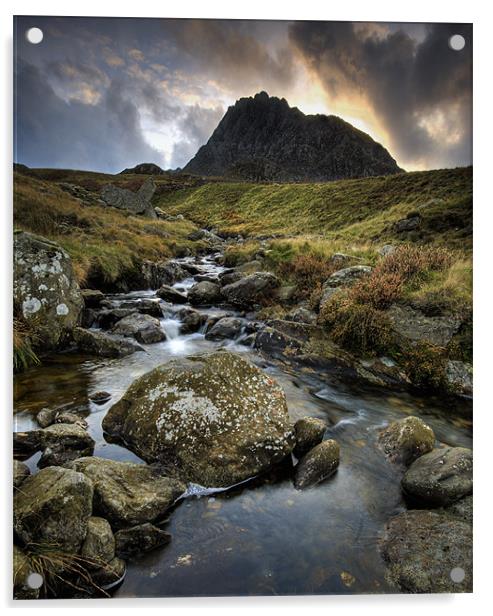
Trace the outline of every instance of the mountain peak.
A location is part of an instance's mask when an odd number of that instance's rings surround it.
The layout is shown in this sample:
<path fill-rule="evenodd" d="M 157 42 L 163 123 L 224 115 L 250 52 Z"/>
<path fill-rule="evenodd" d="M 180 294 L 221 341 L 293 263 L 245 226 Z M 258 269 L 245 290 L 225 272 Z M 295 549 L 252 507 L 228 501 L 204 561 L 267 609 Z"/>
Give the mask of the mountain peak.
<path fill-rule="evenodd" d="M 386 149 L 369 136 L 336 116 L 316 115 L 305 115 L 297 108 L 292 108 L 284 98 L 270 97 L 266 91 L 260 91 L 252 97 L 241 98 L 229 108 L 207 143 L 197 153 L 183 170 L 189 173 L 210 176 L 221 176 L 260 181 L 321 181 L 398 173 L 402 171 Z"/>

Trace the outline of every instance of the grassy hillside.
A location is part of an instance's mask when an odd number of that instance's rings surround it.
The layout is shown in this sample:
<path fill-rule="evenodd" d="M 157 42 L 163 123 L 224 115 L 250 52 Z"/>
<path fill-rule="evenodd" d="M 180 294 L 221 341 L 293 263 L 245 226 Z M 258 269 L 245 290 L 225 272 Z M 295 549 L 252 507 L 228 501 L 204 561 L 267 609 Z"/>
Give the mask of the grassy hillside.
<path fill-rule="evenodd" d="M 438 244 L 467 251 L 472 248 L 472 168 L 409 173 L 390 176 L 310 184 L 279 184 L 211 183 L 162 194 L 156 198 L 156 205 L 173 214 L 181 213 L 199 224 L 217 228 L 223 231 L 254 235 L 279 234 L 316 236 L 347 243 L 382 242 L 398 240 Z M 395 222 L 417 212 L 423 217 L 420 231 L 403 236 L 396 233 L 393 227 Z"/>
<path fill-rule="evenodd" d="M 108 284 L 135 270 L 143 259 L 160 260 L 176 255 L 193 246 L 186 238 L 189 233 L 197 227 L 189 221 L 157 221 L 129 215 L 119 210 L 100 205 L 81 202 L 60 188 L 56 182 L 70 182 L 98 192 L 94 193 L 95 200 L 99 196 L 98 187 L 109 181 L 127 186 L 138 181 L 132 176 L 107 176 L 82 172 L 65 172 L 57 170 L 39 170 L 28 175 L 16 173 L 14 177 L 14 222 L 15 228 L 32 232 L 56 241 L 71 255 L 78 280 L 82 286 L 94 280 L 102 280 Z M 137 187 L 141 184 L 144 178 L 139 176 Z M 37 177 L 49 178 L 49 181 Z"/>

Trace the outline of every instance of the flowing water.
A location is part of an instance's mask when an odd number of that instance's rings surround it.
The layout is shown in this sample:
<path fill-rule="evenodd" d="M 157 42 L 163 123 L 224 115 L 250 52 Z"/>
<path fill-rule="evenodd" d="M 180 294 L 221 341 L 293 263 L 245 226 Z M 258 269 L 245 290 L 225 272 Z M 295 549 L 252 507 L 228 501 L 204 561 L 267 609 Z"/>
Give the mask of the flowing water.
<path fill-rule="evenodd" d="M 138 376 L 174 357 L 205 352 L 221 347 L 240 353 L 274 377 L 285 391 L 292 421 L 307 416 L 320 417 L 328 423 L 326 438 L 335 438 L 341 446 L 341 463 L 336 475 L 316 487 L 303 491 L 294 490 L 290 463 L 261 478 L 255 478 L 227 490 L 206 490 L 193 484 L 176 505 L 163 527 L 173 536 L 171 544 L 128 563 L 126 579 L 114 595 L 120 597 L 361 593 L 391 592 L 385 581 L 385 568 L 378 550 L 378 542 L 387 519 L 405 508 L 400 489 L 401 471 L 387 461 L 375 446 L 378 430 L 389 422 L 410 415 L 420 416 L 433 427 L 439 441 L 449 445 L 471 446 L 471 411 L 469 402 L 460 399 L 454 402 L 350 384 L 329 385 L 312 372 L 297 371 L 267 360 L 239 341 L 207 342 L 202 332 L 180 336 L 180 324 L 174 307 L 161 303 L 167 312 L 161 324 L 168 337 L 165 342 L 145 346 L 146 352 L 115 360 L 90 358 L 72 353 L 58 354 L 46 359 L 43 365 L 16 376 L 14 389 L 15 405 L 15 431 L 37 428 L 33 415 L 43 407 L 56 407 L 77 412 L 85 416 L 96 444 L 95 455 L 122 461 L 142 462 L 124 447 L 104 441 L 100 420 Z M 112 297 L 115 305 L 124 300 L 154 297 L 153 290 Z M 91 394 L 102 389 L 113 395 L 107 403 L 98 406 L 88 399 Z M 210 257 L 198 263 L 203 273 L 216 274 L 221 270 Z M 188 289 L 195 281 L 190 278 L 174 286 Z M 36 470 L 38 454 L 27 461 L 32 470 Z M 209 314 L 224 310 L 219 307 L 204 309 Z"/>

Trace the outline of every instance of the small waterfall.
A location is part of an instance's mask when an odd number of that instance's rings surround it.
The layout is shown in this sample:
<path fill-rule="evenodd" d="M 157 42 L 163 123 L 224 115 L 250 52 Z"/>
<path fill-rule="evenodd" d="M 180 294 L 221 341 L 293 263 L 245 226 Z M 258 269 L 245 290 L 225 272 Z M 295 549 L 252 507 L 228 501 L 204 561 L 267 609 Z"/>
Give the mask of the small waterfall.
<path fill-rule="evenodd" d="M 187 353 L 187 338 L 180 335 L 180 331 L 181 321 L 175 318 L 165 318 L 160 322 L 167 338 L 165 343 L 170 353 L 174 355 L 181 355 Z"/>

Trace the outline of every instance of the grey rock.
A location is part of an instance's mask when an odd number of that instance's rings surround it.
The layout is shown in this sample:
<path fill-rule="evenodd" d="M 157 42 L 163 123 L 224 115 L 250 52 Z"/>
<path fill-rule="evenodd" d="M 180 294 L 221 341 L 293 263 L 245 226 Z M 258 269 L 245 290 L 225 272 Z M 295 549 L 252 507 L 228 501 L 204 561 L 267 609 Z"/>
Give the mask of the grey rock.
<path fill-rule="evenodd" d="M 101 303 L 105 299 L 105 295 L 99 290 L 89 289 L 82 289 L 81 293 L 84 303 L 85 308 L 99 308 Z"/>
<path fill-rule="evenodd" d="M 263 472 L 286 457 L 293 449 L 294 439 L 290 425 L 284 393 L 274 380 L 239 355 L 221 350 L 212 353 L 173 360 L 158 367 L 139 378 L 132 384 L 120 401 L 109 410 L 103 421 L 103 429 L 114 437 L 121 439 L 130 449 L 148 462 L 171 463 L 182 478 L 207 486 L 228 486 Z"/>
<path fill-rule="evenodd" d="M 330 477 L 336 472 L 340 459 L 340 451 L 339 444 L 334 440 L 327 440 L 318 444 L 305 455 L 296 466 L 294 484 L 297 489 L 303 489 L 316 484 Z"/>
<path fill-rule="evenodd" d="M 125 527 L 152 521 L 163 516 L 176 499 L 185 491 L 186 487 L 183 483 L 165 476 L 163 468 L 152 466 L 115 461 L 98 457 L 80 458 L 70 463 L 70 467 L 81 473 L 91 481 L 94 487 L 94 506 L 95 512 L 108 519 L 112 525 L 118 528 Z"/>
<path fill-rule="evenodd" d="M 188 334 L 193 333 L 199 330 L 203 326 L 205 322 L 207 317 L 198 311 L 190 308 L 183 308 L 178 312 L 178 316 L 181 320 L 180 331 L 183 334 Z"/>
<path fill-rule="evenodd" d="M 223 287 L 223 293 L 227 302 L 237 307 L 244 309 L 248 309 L 262 302 L 272 296 L 274 290 L 278 288 L 280 284 L 278 278 L 273 274 L 269 272 L 257 272 L 247 276 L 233 283 Z"/>
<path fill-rule="evenodd" d="M 421 224 L 422 220 L 420 215 L 417 215 L 402 219 L 394 223 L 394 230 L 398 233 L 413 231 L 419 228 Z"/>
<path fill-rule="evenodd" d="M 239 280 L 245 276 L 240 271 L 227 271 L 219 275 L 219 281 L 222 287 L 233 283 Z"/>
<path fill-rule="evenodd" d="M 391 324 L 394 333 L 401 344 L 413 344 L 421 342 L 425 342 L 434 345 L 438 347 L 445 348 L 451 340 L 453 336 L 459 329 L 461 323 L 460 319 L 451 316 L 439 317 L 427 317 L 423 313 L 408 306 L 404 306 L 393 304 L 386 312 Z"/>
<path fill-rule="evenodd" d="M 347 287 L 352 285 L 363 277 L 367 276 L 372 272 L 372 267 L 364 265 L 356 265 L 350 267 L 344 268 L 333 273 L 324 283 L 322 287 L 322 291 L 320 303 L 320 310 L 322 310 L 335 293 L 337 293 L 338 289 Z"/>
<path fill-rule="evenodd" d="M 188 272 L 179 264 L 175 261 L 172 260 L 164 262 L 160 262 L 144 261 L 142 264 L 142 286 L 147 288 L 156 289 L 164 285 L 172 285 L 180 281 L 189 276 Z"/>
<path fill-rule="evenodd" d="M 392 518 L 387 525 L 381 545 L 381 551 L 384 559 L 388 566 L 387 575 L 389 582 L 397 586 L 400 591 L 408 593 L 445 593 L 472 592 L 472 529 L 470 524 L 445 514 L 427 510 L 410 510 L 402 513 Z M 465 575 L 463 582 L 454 582 L 451 575 L 452 570 L 459 567 L 464 571 Z"/>
<path fill-rule="evenodd" d="M 447 447 L 442 449 L 437 449 L 419 458 L 409 467 L 402 480 L 402 487 L 406 495 L 420 502 L 432 506 L 446 506 L 472 493 L 473 487 L 473 458 L 471 449 L 459 447 Z"/>
<path fill-rule="evenodd" d="M 147 344 L 159 342 L 165 340 L 166 336 L 161 327 L 159 320 L 146 314 L 136 313 L 123 318 L 116 323 L 112 329 L 112 333 L 127 337 L 134 337 L 138 342 Z"/>
<path fill-rule="evenodd" d="M 14 497 L 14 530 L 24 543 L 29 544 L 47 545 L 52 549 L 73 553 L 78 552 L 87 534 L 87 525 L 92 512 L 93 489 L 91 481 L 82 474 L 69 469 L 58 467 L 48 467 L 25 479 L 22 491 L 17 491 Z"/>
<path fill-rule="evenodd" d="M 187 296 L 174 288 L 168 285 L 162 285 L 156 293 L 157 296 L 166 301 L 172 303 L 181 304 L 187 302 Z"/>
<path fill-rule="evenodd" d="M 30 475 L 30 471 L 26 464 L 18 460 L 13 460 L 13 486 L 14 490 L 20 487 L 25 479 Z"/>
<path fill-rule="evenodd" d="M 74 340 L 80 351 L 101 357 L 106 357 L 113 358 L 126 356 L 134 353 L 138 351 L 144 351 L 143 347 L 132 341 L 114 337 L 102 332 L 90 330 L 86 330 L 81 328 L 74 329 Z"/>
<path fill-rule="evenodd" d="M 54 423 L 58 412 L 56 409 L 44 408 L 36 414 L 36 420 L 40 427 L 44 428 Z"/>
<path fill-rule="evenodd" d="M 137 307 L 132 307 L 106 308 L 98 313 L 96 318 L 97 324 L 100 328 L 105 329 L 110 329 L 120 320 L 130 315 L 137 313 L 138 311 Z"/>
<path fill-rule="evenodd" d="M 310 417 L 306 417 L 299 420 L 295 423 L 294 428 L 296 443 L 294 450 L 294 454 L 299 458 L 321 442 L 327 428 L 326 423 L 321 419 Z"/>
<path fill-rule="evenodd" d="M 81 549 L 81 556 L 84 561 L 84 566 L 89 569 L 97 569 L 112 561 L 115 557 L 115 537 L 108 521 L 100 517 L 90 517 L 88 521 L 87 533 Z"/>
<path fill-rule="evenodd" d="M 392 422 L 379 433 L 379 443 L 386 455 L 394 462 L 402 463 L 408 465 L 421 456 L 432 451 L 435 443 L 435 436 L 431 427 L 426 424 L 418 417 L 411 416 L 400 420 Z"/>
<path fill-rule="evenodd" d="M 449 514 L 459 518 L 471 524 L 472 524 L 473 520 L 473 499 L 472 495 L 464 497 L 463 498 L 444 508 L 443 511 Z"/>
<path fill-rule="evenodd" d="M 378 249 L 378 254 L 383 257 L 387 256 L 394 253 L 396 249 L 396 246 L 391 244 L 385 244 Z"/>
<path fill-rule="evenodd" d="M 84 430 L 88 428 L 88 424 L 86 420 L 81 416 L 75 413 L 70 412 L 66 411 L 60 411 L 56 416 L 55 423 L 66 424 L 76 424 Z"/>
<path fill-rule="evenodd" d="M 300 323 L 312 324 L 316 324 L 317 320 L 317 316 L 315 312 L 304 307 L 299 306 L 293 310 L 286 316 L 286 320 L 289 320 Z"/>
<path fill-rule="evenodd" d="M 156 218 L 156 214 L 150 202 L 156 188 L 155 181 L 151 177 L 146 179 L 137 192 L 122 188 L 109 184 L 104 186 L 101 192 L 101 198 L 109 206 L 124 210 L 131 214 L 138 215 L 140 214 L 150 218 Z"/>
<path fill-rule="evenodd" d="M 171 540 L 171 535 L 150 523 L 146 523 L 126 529 L 119 530 L 115 535 L 117 556 L 126 560 L 142 553 L 150 551 L 168 544 Z"/>
<path fill-rule="evenodd" d="M 67 343 L 71 332 L 78 323 L 82 312 L 83 302 L 80 290 L 74 274 L 70 257 L 59 245 L 42 237 L 25 232 L 14 232 L 14 274 L 13 287 L 14 305 L 29 325 L 33 333 L 33 345 L 45 351 L 59 348 Z"/>
<path fill-rule="evenodd" d="M 460 361 L 451 360 L 447 362 L 446 373 L 446 379 L 448 388 L 451 392 L 464 395 L 472 395 L 473 391 L 473 369 L 471 364 Z"/>
<path fill-rule="evenodd" d="M 212 340 L 235 339 L 240 334 L 243 323 L 242 319 L 231 317 L 226 317 L 218 320 L 207 332 L 205 336 L 206 340 Z"/>
<path fill-rule="evenodd" d="M 221 301 L 222 297 L 221 287 L 217 284 L 210 282 L 204 281 L 198 283 L 191 287 L 188 293 L 188 300 L 193 305 L 212 305 Z"/>

